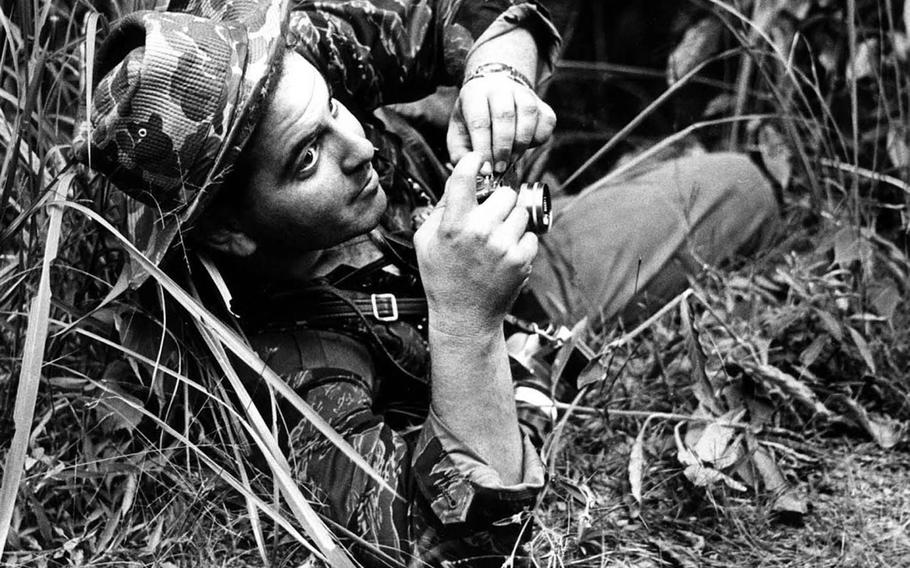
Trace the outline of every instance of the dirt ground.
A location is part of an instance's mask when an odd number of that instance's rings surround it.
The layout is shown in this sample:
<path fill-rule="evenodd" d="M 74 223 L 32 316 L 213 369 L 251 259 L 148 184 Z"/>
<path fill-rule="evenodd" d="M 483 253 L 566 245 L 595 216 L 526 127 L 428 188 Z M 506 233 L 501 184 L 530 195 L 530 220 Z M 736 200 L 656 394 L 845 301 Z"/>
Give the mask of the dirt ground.
<path fill-rule="evenodd" d="M 644 512 L 639 520 L 615 522 L 615 515 L 610 528 L 599 528 L 603 547 L 595 552 L 581 544 L 574 552 L 575 560 L 562 565 L 646 568 L 657 567 L 728 567 L 773 568 L 794 567 L 856 568 L 873 567 L 901 568 L 910 566 L 910 458 L 907 448 L 885 451 L 870 443 L 841 440 L 824 440 L 820 460 L 801 476 L 806 481 L 798 488 L 808 495 L 809 511 L 802 519 L 779 519 L 771 512 L 767 499 L 741 498 L 725 495 L 722 501 L 708 497 L 700 504 L 691 505 L 691 515 L 660 512 L 660 518 Z M 660 509 L 660 503 L 651 503 L 651 508 Z"/>
<path fill-rule="evenodd" d="M 824 464 L 809 477 L 808 487 L 810 508 L 804 528 L 796 530 L 785 527 L 765 526 L 756 536 L 756 548 L 743 556 L 741 563 L 730 562 L 737 556 L 729 556 L 721 562 L 724 553 L 720 549 L 710 565 L 725 566 L 738 564 L 742 566 L 897 567 L 910 567 L 910 456 L 904 451 L 882 451 L 872 444 L 832 444 Z"/>

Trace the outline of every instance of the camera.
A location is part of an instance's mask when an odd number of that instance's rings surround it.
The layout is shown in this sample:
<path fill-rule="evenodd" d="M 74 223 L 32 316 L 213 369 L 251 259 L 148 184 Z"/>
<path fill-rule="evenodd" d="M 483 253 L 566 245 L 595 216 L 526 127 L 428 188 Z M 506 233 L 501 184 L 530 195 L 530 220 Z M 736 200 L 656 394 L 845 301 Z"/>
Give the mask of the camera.
<path fill-rule="evenodd" d="M 528 220 L 527 231 L 539 234 L 544 234 L 550 229 L 552 218 L 552 205 L 550 192 L 547 184 L 542 182 L 521 183 L 518 188 L 516 207 L 523 207 L 528 213 Z M 497 188 L 506 187 L 513 189 L 511 185 L 491 176 L 477 176 L 475 190 L 477 202 L 482 204 Z M 433 209 L 432 205 L 415 208 L 411 215 L 412 228 L 416 231 L 428 217 Z"/>
<path fill-rule="evenodd" d="M 528 213 L 528 231 L 538 234 L 544 234 L 549 230 L 552 219 L 552 203 L 549 189 L 547 184 L 542 182 L 521 183 L 517 191 L 518 197 L 516 207 L 523 207 Z M 478 203 L 482 203 L 497 189 L 501 187 L 512 187 L 491 176 L 476 176 L 476 195 Z"/>

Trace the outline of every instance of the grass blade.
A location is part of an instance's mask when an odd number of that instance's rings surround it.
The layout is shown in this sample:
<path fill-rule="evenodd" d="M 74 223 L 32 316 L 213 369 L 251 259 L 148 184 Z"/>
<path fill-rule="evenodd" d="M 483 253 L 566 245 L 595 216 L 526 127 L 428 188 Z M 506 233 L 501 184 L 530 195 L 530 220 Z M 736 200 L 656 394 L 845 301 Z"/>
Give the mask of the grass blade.
<path fill-rule="evenodd" d="M 247 471 L 244 465 L 235 434 L 235 430 L 239 430 L 239 425 L 236 417 L 231 417 L 223 406 L 219 408 L 222 419 L 228 426 L 225 430 L 229 439 L 232 452 L 240 474 L 240 480 L 251 495 L 253 491 Z M 248 497 L 245 497 L 245 502 L 250 519 L 251 530 L 264 567 L 270 566 L 269 558 L 265 546 L 259 514 L 254 501 Z M 228 400 L 228 396 L 223 387 L 218 385 L 221 399 Z"/>
<path fill-rule="evenodd" d="M 692 79 L 708 65 L 717 60 L 722 59 L 739 51 L 734 49 L 723 53 L 700 63 L 680 78 L 613 136 L 566 179 L 561 186 L 561 191 L 565 192 L 565 188 L 569 186 L 608 152 L 621 142 L 627 138 L 629 134 L 650 116 L 680 89 L 689 84 Z"/>
<path fill-rule="evenodd" d="M 0 556 L 3 553 L 12 517 L 27 451 L 40 379 L 48 330 L 51 303 L 50 264 L 56 258 L 61 232 L 63 209 L 59 207 L 52 207 L 49 217 L 48 227 L 39 285 L 31 304 L 14 411 L 15 430 L 7 456 L 0 488 Z M 57 185 L 51 205 L 58 204 L 65 200 L 66 192 L 74 180 L 74 174 L 67 174 Z"/>
<path fill-rule="evenodd" d="M 95 50 L 96 37 L 98 30 L 98 25 L 100 17 L 100 13 L 91 13 L 86 16 L 85 24 L 86 38 L 84 45 L 84 72 L 83 76 L 85 81 L 85 124 L 87 129 L 86 136 L 86 140 L 91 140 L 91 102 L 93 98 L 94 68 Z M 88 165 L 90 168 L 92 163 L 91 148 L 91 144 L 88 144 Z"/>

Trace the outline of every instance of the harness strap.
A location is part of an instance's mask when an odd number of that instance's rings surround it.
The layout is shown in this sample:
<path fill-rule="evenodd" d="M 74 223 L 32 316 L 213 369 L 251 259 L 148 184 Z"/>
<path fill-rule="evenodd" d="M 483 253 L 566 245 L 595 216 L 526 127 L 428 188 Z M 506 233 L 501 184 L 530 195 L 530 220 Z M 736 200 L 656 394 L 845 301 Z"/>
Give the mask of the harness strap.
<path fill-rule="evenodd" d="M 426 298 L 405 297 L 401 298 L 391 293 L 378 293 L 366 298 L 348 297 L 344 300 L 323 297 L 317 301 L 308 304 L 302 313 L 306 316 L 298 320 L 283 318 L 282 322 L 293 325 L 302 324 L 316 320 L 324 321 L 328 320 L 364 317 L 372 318 L 378 322 L 392 322 L 404 317 L 423 317 L 427 315 L 428 308 Z M 284 315 L 293 313 L 298 310 L 290 309 Z"/>
<path fill-rule="evenodd" d="M 399 296 L 392 293 L 375 293 L 369 294 L 336 288 L 330 284 L 323 283 L 310 286 L 304 289 L 271 296 L 267 302 L 240 304 L 235 300 L 232 307 L 246 324 L 253 329 L 279 329 L 303 327 L 318 323 L 323 325 L 337 320 L 358 319 L 366 323 L 374 322 L 388 323 L 407 318 L 412 319 L 426 318 L 429 305 L 424 297 Z"/>
<path fill-rule="evenodd" d="M 401 365 L 391 353 L 371 325 L 371 319 L 379 323 L 395 322 L 402 316 L 426 317 L 427 305 L 425 298 L 400 298 L 390 293 L 371 294 L 368 298 L 353 292 L 339 289 L 327 284 L 317 284 L 306 289 L 271 297 L 267 306 L 261 305 L 233 306 L 247 325 L 255 332 L 271 332 L 285 330 L 307 328 L 317 329 L 336 320 L 358 319 L 365 324 L 364 330 L 374 343 L 381 355 L 406 376 L 421 383 L 426 383 L 426 378 L 415 375 Z"/>

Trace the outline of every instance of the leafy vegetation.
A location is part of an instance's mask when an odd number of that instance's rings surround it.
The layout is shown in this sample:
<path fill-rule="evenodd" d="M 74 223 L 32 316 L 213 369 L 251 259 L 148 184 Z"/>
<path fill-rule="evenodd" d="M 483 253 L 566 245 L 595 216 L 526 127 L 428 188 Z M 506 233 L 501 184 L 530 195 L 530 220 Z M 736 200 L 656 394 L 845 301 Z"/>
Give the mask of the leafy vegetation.
<path fill-rule="evenodd" d="M 560 423 L 545 449 L 552 481 L 535 514 L 541 527 L 531 546 L 540 565 L 703 566 L 904 565 L 910 557 L 907 527 L 907 425 L 910 418 L 907 206 L 910 7 L 892 0 L 701 0 L 688 3 L 551 2 L 567 38 L 565 56 L 547 92 L 562 120 L 555 143 L 538 154 L 531 168 L 570 194 L 609 171 L 615 179 L 650 161 L 693 152 L 732 149 L 750 153 L 778 183 L 787 229 L 777 244 L 758 258 L 706 274 L 658 314 L 631 329 L 619 327 L 583 341 L 599 355 L 582 373 L 580 396 L 562 407 Z M 268 424 L 226 394 L 239 386 L 229 370 L 228 354 L 257 363 L 235 334 L 161 273 L 153 273 L 159 298 L 184 306 L 183 324 L 196 329 L 214 355 L 205 363 L 161 331 L 164 323 L 138 311 L 132 295 L 114 294 L 125 258 L 140 258 L 123 244 L 125 203 L 104 181 L 68 163 L 68 147 L 86 107 L 93 46 L 101 11 L 110 17 L 142 7 L 140 3 L 98 4 L 7 1 L 0 15 L 2 29 L 0 217 L 0 430 L 3 465 L 0 511 L 1 562 L 11 565 L 147 564 L 298 565 L 318 556 L 343 557 L 309 509 L 305 489 L 291 484 Z M 283 388 L 274 375 L 265 378 L 278 394 Z"/>

